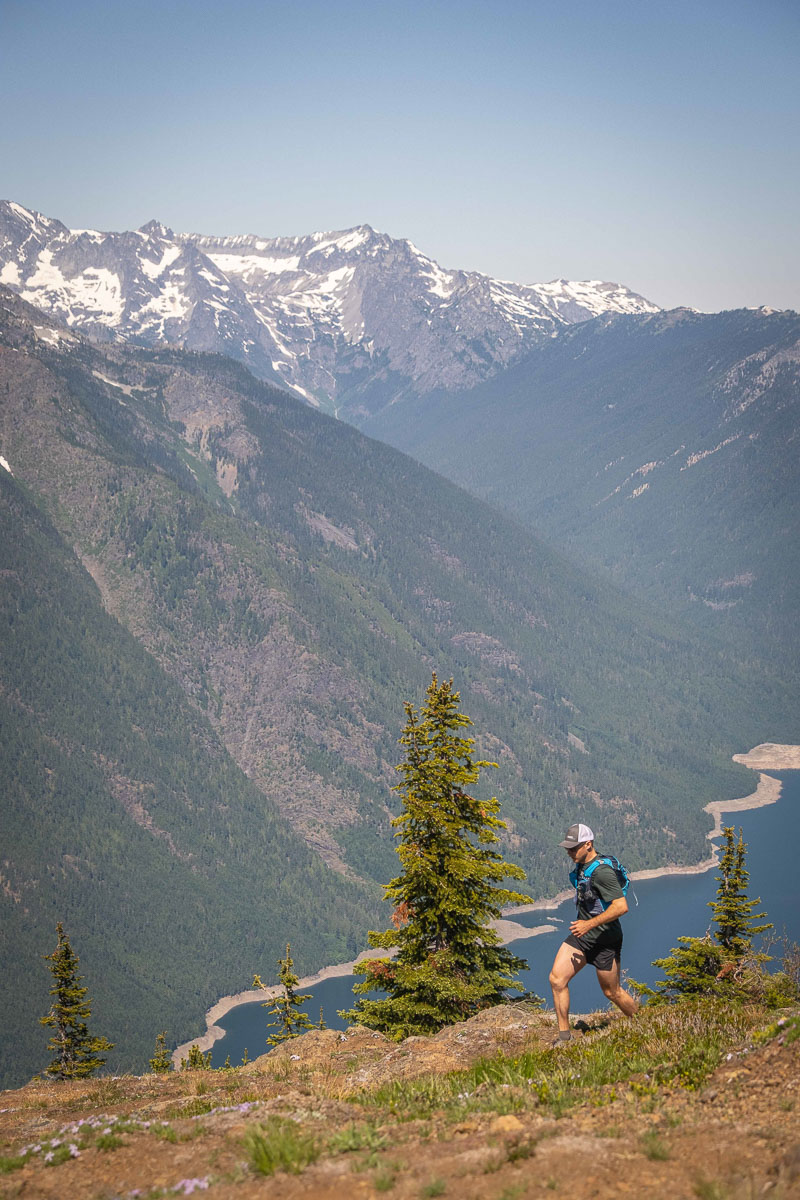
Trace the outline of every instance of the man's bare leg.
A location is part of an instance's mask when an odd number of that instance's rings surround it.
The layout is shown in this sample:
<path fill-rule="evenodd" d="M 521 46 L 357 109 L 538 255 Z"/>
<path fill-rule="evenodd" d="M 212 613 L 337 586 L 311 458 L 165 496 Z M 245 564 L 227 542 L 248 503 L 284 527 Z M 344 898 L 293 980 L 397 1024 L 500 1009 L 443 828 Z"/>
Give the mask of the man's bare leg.
<path fill-rule="evenodd" d="M 586 964 L 586 957 L 580 950 L 566 943 L 562 943 L 557 953 L 549 978 L 559 1031 L 564 1032 L 569 1031 L 569 983 Z"/>
<path fill-rule="evenodd" d="M 639 1002 L 622 988 L 620 981 L 620 969 L 618 961 L 614 961 L 612 967 L 607 970 L 597 970 L 598 981 L 605 996 L 611 1001 L 627 1016 L 634 1016 L 639 1010 Z"/>

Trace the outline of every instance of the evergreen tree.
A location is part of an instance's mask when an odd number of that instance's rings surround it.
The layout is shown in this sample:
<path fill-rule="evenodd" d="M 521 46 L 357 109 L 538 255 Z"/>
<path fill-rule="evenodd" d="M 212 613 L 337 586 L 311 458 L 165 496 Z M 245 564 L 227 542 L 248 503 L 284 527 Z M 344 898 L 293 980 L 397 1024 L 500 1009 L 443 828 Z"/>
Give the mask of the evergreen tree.
<path fill-rule="evenodd" d="M 726 827 L 723 832 L 725 839 L 725 847 L 720 864 L 720 875 L 716 877 L 719 883 L 716 900 L 710 903 L 717 929 L 714 937 L 727 953 L 737 958 L 741 958 L 751 953 L 753 936 L 773 927 L 771 923 L 756 925 L 755 922 L 765 917 L 766 913 L 752 913 L 760 903 L 760 898 L 753 900 L 747 899 L 747 889 L 749 874 L 745 867 L 746 846 L 743 840 L 743 832 L 740 827 L 738 842 L 734 846 L 734 827 Z"/>
<path fill-rule="evenodd" d="M 105 1037 L 92 1036 L 88 1030 L 88 1021 L 91 1015 L 91 1002 L 87 996 L 88 988 L 81 985 L 82 976 L 78 974 L 78 958 L 74 953 L 60 921 L 57 925 L 58 944 L 52 954 L 45 956 L 54 980 L 49 994 L 54 998 L 50 1012 L 39 1021 L 44 1026 L 53 1028 L 55 1032 L 47 1047 L 56 1055 L 44 1072 L 47 1076 L 59 1080 L 91 1077 L 105 1062 L 104 1053 L 114 1047 Z"/>
<path fill-rule="evenodd" d="M 396 768 L 403 780 L 397 787 L 403 801 L 401 813 L 394 821 L 402 872 L 386 886 L 384 897 L 394 902 L 392 929 L 368 934 L 371 946 L 396 949 L 396 956 L 368 960 L 355 970 L 366 978 L 353 988 L 359 998 L 354 1008 L 341 1016 L 399 1038 L 414 1034 L 432 1034 L 445 1025 L 465 1019 L 478 1010 L 504 1001 L 506 988 L 520 988 L 513 977 L 528 964 L 508 951 L 488 924 L 507 904 L 524 902 L 528 897 L 500 885 L 504 878 L 525 879 L 524 870 L 503 860 L 495 848 L 505 824 L 500 818 L 497 798 L 480 801 L 466 791 L 478 781 L 480 769 L 498 764 L 472 759 L 474 740 L 460 733 L 473 722 L 459 711 L 460 694 L 453 690 L 453 681 L 439 683 L 435 672 L 420 711 L 405 703 L 406 723 L 400 742 L 405 748 L 405 760 Z M 361 999 L 377 989 L 389 993 L 385 999 Z"/>
<path fill-rule="evenodd" d="M 652 999 L 669 999 L 687 995 L 712 995 L 731 996 L 748 994 L 756 990 L 763 991 L 762 967 L 770 957 L 753 949 L 753 936 L 773 927 L 770 923 L 755 924 L 767 914 L 752 912 L 760 903 L 760 899 L 749 900 L 746 891 L 749 875 L 745 866 L 746 848 L 741 827 L 738 842 L 734 842 L 734 827 L 726 827 L 723 831 L 725 846 L 721 859 L 716 898 L 709 902 L 716 928 L 711 929 L 702 937 L 681 937 L 669 956 L 654 961 L 653 965 L 663 970 L 666 978 L 656 982 L 655 989 L 639 986 L 638 990 Z"/>
<path fill-rule="evenodd" d="M 296 990 L 299 980 L 294 972 L 289 943 L 287 943 L 285 957 L 278 960 L 280 982 L 283 990 L 273 1003 L 267 1002 L 263 1005 L 275 1019 L 267 1024 L 268 1029 L 274 1028 L 278 1031 L 267 1036 L 267 1045 L 274 1046 L 316 1027 L 305 1013 L 300 1010 L 300 1006 L 311 997 L 311 993 L 298 994 Z M 254 986 L 267 991 L 266 987 L 262 982 L 259 975 L 254 975 Z"/>
<path fill-rule="evenodd" d="M 154 1055 L 149 1061 L 149 1064 L 153 1073 L 165 1073 L 170 1071 L 172 1063 L 170 1054 L 166 1046 L 166 1031 L 157 1034 Z"/>
<path fill-rule="evenodd" d="M 189 1048 L 189 1053 L 187 1058 L 183 1059 L 181 1066 L 181 1070 L 211 1070 L 212 1051 L 210 1050 L 204 1054 L 200 1049 L 198 1045 L 193 1043 Z"/>

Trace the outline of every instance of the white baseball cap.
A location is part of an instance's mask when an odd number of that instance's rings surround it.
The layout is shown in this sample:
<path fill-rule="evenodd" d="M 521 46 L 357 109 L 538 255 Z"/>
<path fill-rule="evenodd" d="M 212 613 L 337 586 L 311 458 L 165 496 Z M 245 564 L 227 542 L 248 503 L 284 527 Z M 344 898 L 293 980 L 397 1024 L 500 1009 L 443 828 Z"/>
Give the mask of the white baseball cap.
<path fill-rule="evenodd" d="M 558 844 L 565 849 L 572 849 L 583 843 L 594 840 L 594 834 L 590 827 L 581 823 L 575 823 L 568 828 L 565 835 L 565 839 Z"/>

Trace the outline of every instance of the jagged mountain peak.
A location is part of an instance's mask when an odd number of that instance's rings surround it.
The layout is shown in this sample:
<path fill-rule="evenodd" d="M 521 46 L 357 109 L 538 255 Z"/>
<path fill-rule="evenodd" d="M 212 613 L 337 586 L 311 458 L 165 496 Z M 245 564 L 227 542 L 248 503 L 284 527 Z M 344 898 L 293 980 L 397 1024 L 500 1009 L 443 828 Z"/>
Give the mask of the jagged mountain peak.
<path fill-rule="evenodd" d="M 139 232 L 151 237 L 167 240 L 174 240 L 176 235 L 173 230 L 157 219 L 152 219 L 145 224 L 139 227 Z"/>
<path fill-rule="evenodd" d="M 25 231 L 28 236 L 40 236 L 57 234 L 69 234 L 69 229 L 58 220 L 48 217 L 34 209 L 29 209 L 12 200 L 0 200 L 0 235 L 5 227 L 7 238 L 9 229 L 15 228 L 19 231 Z"/>
<path fill-rule="evenodd" d="M 573 324 L 605 313 L 653 313 L 659 309 L 617 282 L 564 280 L 528 285 L 498 280 L 479 272 L 443 268 L 408 239 L 395 238 L 364 223 L 342 230 L 270 238 L 252 234 L 220 237 L 176 232 L 154 218 L 135 232 L 109 233 L 72 229 L 7 201 L 0 208 L 0 280 L 60 320 L 93 336 L 120 338 L 149 345 L 165 342 L 224 353 L 246 363 L 259 377 L 283 383 L 310 402 L 356 420 L 405 396 L 474 386 L 529 352 L 538 342 Z"/>

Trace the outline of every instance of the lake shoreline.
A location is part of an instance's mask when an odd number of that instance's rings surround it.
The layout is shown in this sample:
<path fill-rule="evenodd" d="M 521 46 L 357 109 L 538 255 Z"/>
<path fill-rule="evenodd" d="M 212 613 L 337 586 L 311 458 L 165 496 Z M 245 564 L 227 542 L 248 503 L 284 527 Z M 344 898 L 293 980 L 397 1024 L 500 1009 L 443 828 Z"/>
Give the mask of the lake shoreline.
<path fill-rule="evenodd" d="M 745 797 L 723 801 L 712 801 L 703 808 L 715 820 L 712 829 L 706 836 L 713 843 L 722 833 L 722 814 L 759 808 L 776 803 L 781 793 L 781 782 L 764 772 L 771 770 L 800 769 L 800 746 L 790 746 L 771 743 L 762 743 L 745 754 L 733 755 L 734 761 L 760 772 L 756 790 Z M 195 1045 L 205 1054 L 227 1032 L 217 1023 L 234 1008 L 246 1003 L 267 1002 L 276 998 L 282 990 L 279 984 L 263 989 L 250 989 L 220 998 L 206 1013 L 206 1032 L 177 1047 L 171 1057 L 176 1070 L 188 1055 L 190 1046 Z M 529 928 L 509 919 L 511 913 L 553 910 L 574 894 L 570 887 L 551 898 L 534 901 L 527 905 L 516 906 L 493 924 L 504 944 L 550 931 L 554 926 L 547 924 Z M 362 952 L 353 961 L 326 967 L 298 981 L 298 989 L 303 990 L 330 979 L 351 975 L 355 966 L 367 959 L 384 955 L 385 951 L 378 948 Z M 671 865 L 632 873 L 632 880 L 653 879 L 669 875 L 704 873 L 716 866 L 719 860 L 719 848 L 714 844 L 711 855 L 700 863 L 691 866 Z"/>

